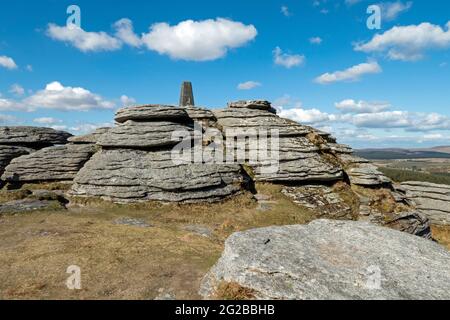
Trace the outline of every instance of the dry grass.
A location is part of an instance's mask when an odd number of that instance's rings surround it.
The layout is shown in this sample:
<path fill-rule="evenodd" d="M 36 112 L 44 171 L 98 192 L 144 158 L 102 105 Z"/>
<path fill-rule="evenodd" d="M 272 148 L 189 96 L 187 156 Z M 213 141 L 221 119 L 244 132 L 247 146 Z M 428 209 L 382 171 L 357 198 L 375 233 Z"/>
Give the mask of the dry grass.
<path fill-rule="evenodd" d="M 450 250 L 450 226 L 432 226 L 432 235 L 435 240 L 442 245 L 446 247 Z"/>
<path fill-rule="evenodd" d="M 199 297 L 197 293 L 201 279 L 222 254 L 224 240 L 233 232 L 263 226 L 307 223 L 315 218 L 310 213 L 297 207 L 281 194 L 279 186 L 259 185 L 258 189 L 263 193 L 270 194 L 276 203 L 271 210 L 261 212 L 256 210 L 257 204 L 248 193 L 224 203 L 196 205 L 165 205 L 153 203 L 132 206 L 107 204 L 91 207 L 74 207 L 67 211 L 43 212 L 0 216 L 0 299 L 152 299 L 162 292 L 175 294 L 177 299 L 195 299 Z M 82 290 L 74 291 L 66 289 L 65 282 L 69 275 L 65 272 L 70 265 L 80 265 L 82 276 Z M 125 217 L 141 219 L 152 226 L 145 228 L 114 224 L 115 220 Z M 188 225 L 199 225 L 209 228 L 212 233 L 209 238 L 184 229 Z"/>
<path fill-rule="evenodd" d="M 235 282 L 223 282 L 218 285 L 215 294 L 215 298 L 219 300 L 250 300 L 255 299 L 255 291 L 249 288 L 242 287 L 241 285 Z"/>

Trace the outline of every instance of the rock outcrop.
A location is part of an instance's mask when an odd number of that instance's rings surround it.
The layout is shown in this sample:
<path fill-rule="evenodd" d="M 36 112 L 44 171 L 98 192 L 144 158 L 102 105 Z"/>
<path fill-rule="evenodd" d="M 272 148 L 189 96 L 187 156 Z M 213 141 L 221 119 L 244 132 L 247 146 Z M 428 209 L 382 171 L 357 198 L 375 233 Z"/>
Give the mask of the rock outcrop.
<path fill-rule="evenodd" d="M 201 285 L 200 294 L 205 298 L 220 298 L 222 285 L 228 283 L 245 288 L 251 297 L 257 299 L 297 299 L 301 300 L 330 299 L 336 300 L 343 299 L 450 299 L 450 252 L 436 243 L 396 231 L 363 222 L 317 220 L 307 225 L 272 227 L 250 230 L 233 234 L 227 239 L 222 257 L 205 277 Z"/>
<path fill-rule="evenodd" d="M 193 137 L 192 133 L 193 121 L 189 114 L 206 120 L 212 116 L 207 111 L 197 108 L 183 108 L 155 105 L 147 105 L 122 109 L 117 112 L 115 120 L 120 124 L 109 130 L 107 134 L 100 136 L 97 143 L 103 149 L 92 157 L 80 171 L 75 179 L 71 192 L 72 196 L 85 197 L 97 197 L 118 202 L 127 202 L 144 201 L 183 202 L 215 201 L 220 200 L 240 192 L 249 183 L 249 178 L 239 164 L 203 163 L 195 163 L 191 161 L 192 150 L 188 150 L 189 159 L 174 158 L 172 152 L 173 147 L 181 141 L 180 136 L 172 134 L 177 131 L 188 136 L 183 140 L 191 143 Z"/>
<path fill-rule="evenodd" d="M 392 183 L 390 179 L 386 177 L 383 173 L 378 170 L 377 167 L 367 160 L 351 154 L 350 155 L 347 149 L 343 152 L 339 150 L 336 150 L 339 158 L 342 162 L 346 173 L 349 178 L 351 184 L 370 187 L 377 186 L 389 185 Z"/>
<path fill-rule="evenodd" d="M 92 155 L 95 151 L 95 146 L 90 144 L 83 145 L 67 144 L 68 145 L 55 146 L 44 148 L 33 153 L 13 159 L 10 164 L 6 167 L 1 179 L 8 182 L 15 183 L 38 182 L 71 181 L 75 176 L 84 164 Z"/>
<path fill-rule="evenodd" d="M 396 186 L 397 190 L 404 193 L 406 199 L 410 201 L 424 214 L 429 218 L 432 224 L 441 225 L 450 225 L 450 186 L 423 182 L 405 182 L 400 185 Z"/>

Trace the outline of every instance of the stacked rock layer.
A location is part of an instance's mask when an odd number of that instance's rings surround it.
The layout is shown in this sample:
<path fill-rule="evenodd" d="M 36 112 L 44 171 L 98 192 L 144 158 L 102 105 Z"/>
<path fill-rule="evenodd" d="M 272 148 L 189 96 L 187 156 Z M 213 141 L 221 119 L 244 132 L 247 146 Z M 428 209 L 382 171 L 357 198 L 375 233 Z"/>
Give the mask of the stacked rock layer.
<path fill-rule="evenodd" d="M 101 151 L 95 154 L 78 173 L 71 191 L 72 196 L 93 196 L 118 202 L 130 202 L 155 200 L 159 201 L 180 202 L 216 201 L 228 197 L 241 191 L 243 187 L 248 181 L 248 177 L 239 164 L 197 163 L 190 161 L 191 157 L 186 160 L 173 157 L 172 148 L 182 141 L 190 143 L 193 138 L 192 132 L 194 125 L 193 117 L 203 120 L 213 117 L 209 111 L 196 108 L 181 108 L 159 105 L 146 105 L 118 110 L 115 120 L 119 124 L 98 138 L 97 145 L 101 146 Z"/>

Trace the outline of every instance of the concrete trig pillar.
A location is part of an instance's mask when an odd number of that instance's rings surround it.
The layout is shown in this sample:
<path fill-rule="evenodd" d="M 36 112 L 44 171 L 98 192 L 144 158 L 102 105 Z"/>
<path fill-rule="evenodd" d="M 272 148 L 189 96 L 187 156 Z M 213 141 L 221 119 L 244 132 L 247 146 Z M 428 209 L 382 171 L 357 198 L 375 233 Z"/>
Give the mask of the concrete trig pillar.
<path fill-rule="evenodd" d="M 186 81 L 182 83 L 181 89 L 179 107 L 195 106 L 194 99 L 194 97 L 192 87 L 192 83 Z"/>

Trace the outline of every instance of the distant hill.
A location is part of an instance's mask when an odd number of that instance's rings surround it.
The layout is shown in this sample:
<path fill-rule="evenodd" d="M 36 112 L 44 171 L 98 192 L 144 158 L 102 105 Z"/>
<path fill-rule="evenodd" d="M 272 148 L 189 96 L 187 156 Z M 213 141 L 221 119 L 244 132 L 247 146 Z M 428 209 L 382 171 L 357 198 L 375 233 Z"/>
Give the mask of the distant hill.
<path fill-rule="evenodd" d="M 442 146 L 443 147 L 438 147 L 426 149 L 401 149 L 397 148 L 375 149 L 364 149 L 356 150 L 355 153 L 359 156 L 371 160 L 382 160 L 405 159 L 414 159 L 437 158 L 446 158 L 450 159 L 450 147 Z"/>

